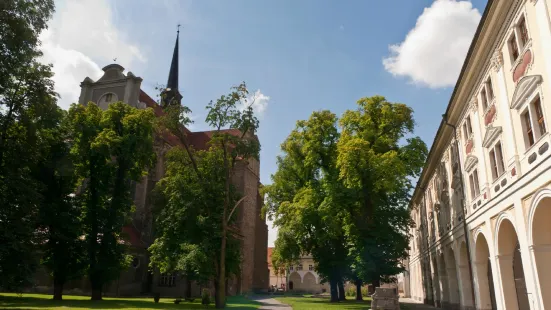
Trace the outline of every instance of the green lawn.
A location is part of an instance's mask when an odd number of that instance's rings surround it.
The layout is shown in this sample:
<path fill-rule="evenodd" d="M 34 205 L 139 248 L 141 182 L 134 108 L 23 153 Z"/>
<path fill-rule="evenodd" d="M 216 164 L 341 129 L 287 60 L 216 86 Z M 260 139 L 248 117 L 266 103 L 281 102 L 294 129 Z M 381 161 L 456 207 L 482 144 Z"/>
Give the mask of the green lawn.
<path fill-rule="evenodd" d="M 355 301 L 353 297 L 347 297 L 348 300 L 337 303 L 330 303 L 329 298 L 315 298 L 306 296 L 305 297 L 297 296 L 288 296 L 274 297 L 279 301 L 286 304 L 290 305 L 294 310 L 319 309 L 321 310 L 326 309 L 369 309 L 371 302 L 370 298 L 364 298 L 364 301 Z"/>
<path fill-rule="evenodd" d="M 364 301 L 355 301 L 354 298 L 356 297 L 347 297 L 347 300 L 342 302 L 336 303 L 330 303 L 329 298 L 315 298 L 309 297 L 312 295 L 296 296 L 286 296 L 274 297 L 279 301 L 285 304 L 289 305 L 295 310 L 307 310 L 314 309 L 318 310 L 331 309 L 370 309 L 371 301 L 370 297 L 364 297 Z M 400 308 L 403 310 L 411 310 L 410 306 L 405 305 L 401 303 Z"/>
<path fill-rule="evenodd" d="M 174 298 L 162 298 L 158 304 L 154 303 L 153 298 L 106 298 L 102 301 L 91 301 L 89 296 L 73 296 L 65 295 L 63 301 L 53 301 L 51 295 L 35 294 L 27 294 L 19 295 L 11 293 L 0 293 L 0 309 L 41 309 L 39 310 L 51 309 L 59 310 L 74 309 L 82 310 L 89 309 L 205 309 L 200 303 L 201 302 L 199 297 L 192 303 L 183 301 L 177 305 L 173 303 Z M 259 308 L 260 304 L 240 296 L 228 297 L 227 309 L 242 309 L 246 310 Z M 208 307 L 214 310 L 214 302 Z"/>

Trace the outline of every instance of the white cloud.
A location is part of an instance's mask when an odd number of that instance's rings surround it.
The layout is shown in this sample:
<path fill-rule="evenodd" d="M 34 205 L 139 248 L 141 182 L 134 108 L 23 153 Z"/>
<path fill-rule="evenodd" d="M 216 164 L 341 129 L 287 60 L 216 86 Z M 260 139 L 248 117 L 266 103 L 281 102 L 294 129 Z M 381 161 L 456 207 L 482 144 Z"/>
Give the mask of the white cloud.
<path fill-rule="evenodd" d="M 252 94 L 251 94 L 246 98 L 243 101 L 242 109 L 252 104 L 253 110 L 257 117 L 262 117 L 268 106 L 269 101 L 270 97 L 265 95 L 259 90 L 257 90 L 257 91 Z"/>
<path fill-rule="evenodd" d="M 403 42 L 389 47 L 390 55 L 383 59 L 384 68 L 395 76 L 404 76 L 408 78 L 414 83 L 434 88 L 451 86 L 455 84 L 474 34 L 481 17 L 480 12 L 472 6 L 471 1 L 437 0 L 429 7 L 424 10 L 417 20 L 415 27 L 409 32 Z"/>
<path fill-rule="evenodd" d="M 43 32 L 40 37 L 44 54 L 44 62 L 53 64 L 55 87 L 61 98 L 59 105 L 66 109 L 72 102 L 76 102 L 80 93 L 80 84 L 87 75 L 93 79 L 99 78 L 102 73 L 100 68 L 113 62 L 114 57 L 123 67 L 130 68 L 134 62 L 146 62 L 147 58 L 141 53 L 138 47 L 130 42 L 126 35 L 115 26 L 114 21 L 116 15 L 107 0 L 68 0 L 64 1 L 56 1 L 56 12 L 49 24 L 49 29 Z"/>

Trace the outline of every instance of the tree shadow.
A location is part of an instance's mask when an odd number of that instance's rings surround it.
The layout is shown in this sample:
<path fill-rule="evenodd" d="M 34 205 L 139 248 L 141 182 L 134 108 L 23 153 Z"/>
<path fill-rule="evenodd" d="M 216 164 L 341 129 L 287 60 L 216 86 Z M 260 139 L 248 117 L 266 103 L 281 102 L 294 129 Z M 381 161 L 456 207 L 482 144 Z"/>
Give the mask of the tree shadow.
<path fill-rule="evenodd" d="M 30 308 L 39 309 L 43 308 L 48 309 L 59 307 L 74 309 L 163 309 L 206 309 L 200 304 L 200 300 L 192 303 L 183 301 L 179 304 L 174 304 L 172 298 L 161 299 L 160 303 L 154 303 L 153 300 L 149 301 L 141 299 L 105 299 L 101 301 L 94 301 L 83 299 L 79 300 L 75 299 L 68 299 L 60 301 L 36 297 L 0 296 L 0 308 L 5 309 L 26 309 Z M 254 305 L 244 305 L 238 304 L 236 305 L 228 304 L 228 308 L 233 309 L 242 309 L 246 310 L 258 308 Z M 214 303 L 207 308 L 214 308 Z"/>

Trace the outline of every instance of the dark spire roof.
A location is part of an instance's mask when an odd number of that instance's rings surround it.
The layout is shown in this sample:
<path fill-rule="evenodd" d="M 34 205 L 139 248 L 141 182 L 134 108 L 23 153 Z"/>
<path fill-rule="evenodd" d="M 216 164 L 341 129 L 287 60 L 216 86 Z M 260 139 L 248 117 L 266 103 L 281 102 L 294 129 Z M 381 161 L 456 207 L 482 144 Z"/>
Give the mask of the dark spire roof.
<path fill-rule="evenodd" d="M 177 35 L 177 37 L 175 45 L 171 64 L 169 74 L 168 80 L 166 86 L 166 88 L 170 88 L 172 90 L 178 90 L 178 62 L 179 40 L 179 29 L 178 27 Z M 177 26 L 179 27 L 180 25 Z"/>

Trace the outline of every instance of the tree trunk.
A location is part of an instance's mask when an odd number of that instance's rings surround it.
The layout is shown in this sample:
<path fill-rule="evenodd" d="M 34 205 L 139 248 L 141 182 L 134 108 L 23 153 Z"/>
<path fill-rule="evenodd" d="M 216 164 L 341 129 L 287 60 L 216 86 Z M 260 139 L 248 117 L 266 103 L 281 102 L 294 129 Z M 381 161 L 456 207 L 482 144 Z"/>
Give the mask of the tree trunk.
<path fill-rule="evenodd" d="M 372 284 L 374 289 L 378 287 L 380 287 L 381 283 L 380 284 L 380 279 L 381 278 L 377 277 L 372 281 Z"/>
<path fill-rule="evenodd" d="M 90 233 L 88 237 L 89 269 L 89 276 L 92 289 L 92 293 L 91 300 L 102 300 L 101 291 L 102 285 L 98 271 L 97 263 L 96 259 L 98 242 L 97 241 L 99 229 L 97 219 L 97 212 L 99 207 L 98 180 L 99 177 L 96 175 L 97 169 L 95 164 L 95 160 L 90 160 L 90 180 L 89 184 L 90 188 L 90 199 L 88 207 L 87 222 L 89 222 L 91 227 Z"/>
<path fill-rule="evenodd" d="M 185 297 L 187 298 L 191 298 L 192 291 L 191 288 L 192 283 L 190 279 L 188 278 L 186 278 L 186 286 Z"/>
<path fill-rule="evenodd" d="M 356 299 L 357 301 L 361 301 L 363 300 L 362 295 L 362 289 L 361 291 L 362 286 L 362 282 L 361 280 L 357 280 L 355 284 L 356 284 Z"/>
<path fill-rule="evenodd" d="M 331 297 L 330 301 L 333 302 L 337 302 L 339 301 L 337 285 L 337 281 L 334 279 L 330 279 L 330 293 Z"/>
<path fill-rule="evenodd" d="M 343 282 L 342 278 L 337 281 L 338 289 L 339 298 L 338 296 L 339 301 L 343 301 L 346 300 L 345 291 Z"/>
<path fill-rule="evenodd" d="M 223 309 L 225 306 L 225 265 L 226 243 L 226 222 L 223 218 L 222 237 L 221 244 L 220 261 L 219 266 L 220 264 L 218 279 L 218 289 L 215 289 L 216 309 Z M 226 215 L 226 208 L 224 208 L 224 219 Z"/>
<path fill-rule="evenodd" d="M 94 286 L 93 285 L 92 291 L 91 300 L 102 300 L 102 292 L 101 287 L 99 288 L 94 288 Z"/>
<path fill-rule="evenodd" d="M 225 285 L 225 293 L 226 299 L 228 295 L 229 297 L 229 292 L 228 290 L 229 286 L 228 281 L 229 283 L 229 280 L 226 276 Z"/>
<path fill-rule="evenodd" d="M 221 306 L 221 296 L 219 296 L 224 294 L 220 294 L 220 286 L 219 281 L 218 279 L 214 281 L 215 299 L 215 308 L 220 309 L 224 308 L 225 307 Z"/>
<path fill-rule="evenodd" d="M 64 281 L 54 279 L 54 285 L 53 300 L 62 300 Z"/>

